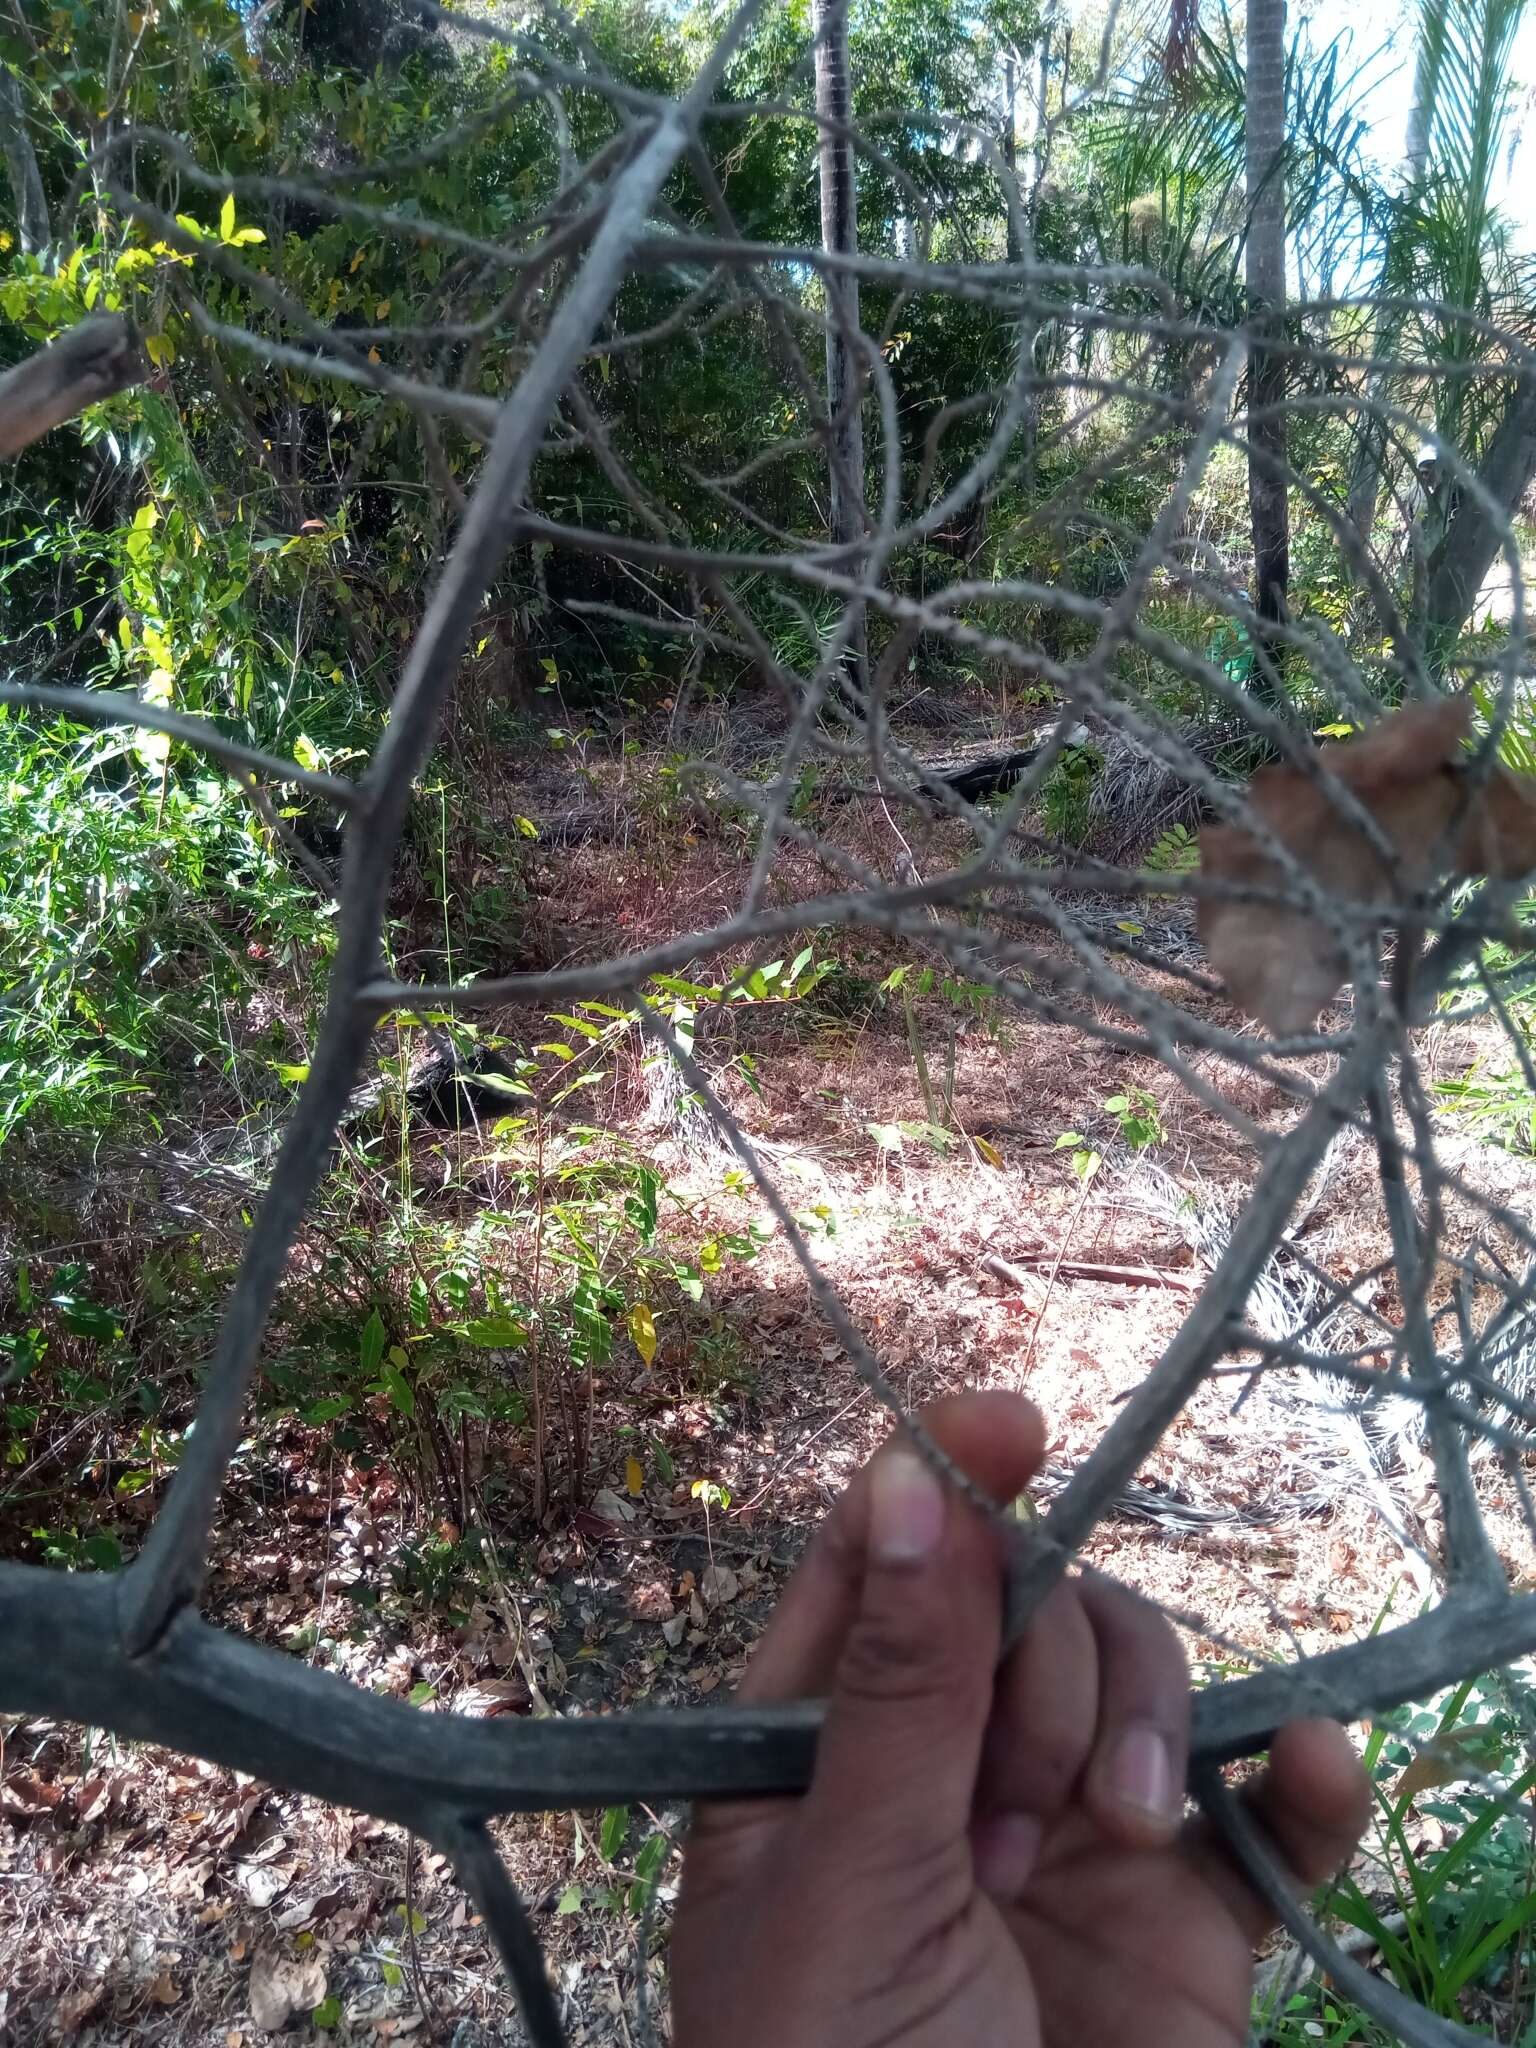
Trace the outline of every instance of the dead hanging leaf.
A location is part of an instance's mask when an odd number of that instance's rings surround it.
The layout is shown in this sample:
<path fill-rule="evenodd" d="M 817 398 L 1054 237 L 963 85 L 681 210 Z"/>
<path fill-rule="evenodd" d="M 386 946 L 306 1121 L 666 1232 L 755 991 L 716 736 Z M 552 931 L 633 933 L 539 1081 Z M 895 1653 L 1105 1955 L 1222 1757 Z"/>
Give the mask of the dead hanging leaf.
<path fill-rule="evenodd" d="M 627 1319 L 629 1333 L 645 1365 L 649 1367 L 653 1364 L 657 1348 L 657 1334 L 653 1312 L 647 1304 L 637 1303 L 631 1307 Z"/>
<path fill-rule="evenodd" d="M 1469 730 L 1471 711 L 1465 698 L 1402 707 L 1359 738 L 1321 750 L 1320 760 L 1370 813 L 1399 857 L 1406 884 L 1417 889 L 1432 880 L 1434 862 L 1459 875 L 1516 879 L 1536 866 L 1536 781 L 1496 765 L 1484 786 L 1467 800 L 1461 745 Z M 1199 929 L 1209 957 L 1234 1002 L 1278 1035 L 1308 1030 L 1346 979 L 1347 962 L 1328 927 L 1301 912 L 1274 905 L 1203 897 L 1199 907 Z M 1388 869 L 1360 829 L 1342 814 L 1328 791 L 1302 769 L 1278 763 L 1255 774 L 1249 792 L 1253 810 L 1328 894 L 1384 905 L 1390 896 Z M 1201 872 L 1207 877 L 1236 887 L 1284 889 L 1286 879 L 1242 827 L 1213 826 L 1201 834 Z"/>

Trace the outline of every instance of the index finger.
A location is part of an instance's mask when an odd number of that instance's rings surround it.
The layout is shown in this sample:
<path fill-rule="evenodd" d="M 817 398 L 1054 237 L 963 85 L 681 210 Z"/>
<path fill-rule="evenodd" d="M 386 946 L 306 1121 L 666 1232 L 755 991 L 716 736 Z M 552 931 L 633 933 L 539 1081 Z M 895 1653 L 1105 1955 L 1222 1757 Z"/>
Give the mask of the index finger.
<path fill-rule="evenodd" d="M 754 1650 L 737 1696 L 742 1703 L 759 1705 L 824 1695 L 830 1690 L 839 1655 L 857 1607 L 862 1572 L 868 1466 L 837 1501 L 795 1571 Z M 981 1490 L 1001 1505 L 1013 1500 L 1041 1464 L 1046 1434 L 1040 1412 L 1023 1397 L 998 1390 L 948 1397 L 919 1411 L 924 1428 Z"/>

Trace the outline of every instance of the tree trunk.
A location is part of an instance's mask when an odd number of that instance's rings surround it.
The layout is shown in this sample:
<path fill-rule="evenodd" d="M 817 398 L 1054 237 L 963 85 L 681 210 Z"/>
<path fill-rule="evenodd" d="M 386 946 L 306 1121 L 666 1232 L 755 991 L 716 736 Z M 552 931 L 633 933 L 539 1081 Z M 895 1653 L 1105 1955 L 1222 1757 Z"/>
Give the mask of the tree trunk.
<path fill-rule="evenodd" d="M 1357 438 L 1346 507 L 1347 518 L 1363 544 L 1368 546 L 1374 526 L 1388 444 L 1387 426 L 1375 409 L 1387 397 L 1388 375 L 1377 370 L 1370 375 Z M 1439 81 L 1438 46 L 1421 38 L 1406 139 L 1402 190 L 1406 198 L 1424 181 L 1428 160 L 1430 122 Z M 1403 314 L 1393 310 L 1378 318 L 1371 352 L 1384 361 L 1394 357 L 1402 337 Z M 1390 242 L 1383 255 L 1379 287 L 1383 299 L 1391 297 L 1397 254 Z"/>
<path fill-rule="evenodd" d="M 1019 263 L 1021 256 L 1021 247 L 1015 210 L 1023 201 L 1017 190 L 1017 69 L 1014 55 L 1010 52 L 1004 58 L 1004 109 L 1001 140 L 1001 150 L 1004 163 L 1015 180 L 1015 192 L 1005 195 L 1006 213 L 1006 259 L 1011 264 Z"/>
<path fill-rule="evenodd" d="M 51 225 L 44 190 L 33 145 L 25 124 L 23 101 L 19 81 L 9 67 L 0 60 L 0 149 L 3 149 L 21 250 L 35 254 L 47 247 L 51 239 Z"/>
<path fill-rule="evenodd" d="M 1246 271 L 1252 333 L 1249 373 L 1249 498 L 1255 563 L 1254 596 L 1260 619 L 1277 622 L 1285 617 L 1289 576 L 1289 549 L 1286 462 L 1287 440 L 1284 415 L 1285 363 L 1283 352 L 1263 346 L 1266 337 L 1279 337 L 1286 307 L 1286 243 L 1284 153 L 1285 0 L 1250 0 L 1247 31 L 1246 80 L 1246 166 L 1248 217 Z"/>
<path fill-rule="evenodd" d="M 1040 189 L 1045 177 L 1048 159 L 1049 128 L 1048 90 L 1052 45 L 1055 28 L 1055 9 L 1053 5 L 1046 9 L 1041 21 L 1036 55 L 1037 69 L 1033 115 L 1032 162 L 1029 208 L 1031 223 L 1037 215 Z"/>
<path fill-rule="evenodd" d="M 1536 381 L 1526 381 L 1517 388 L 1477 470 L 1478 479 L 1504 515 L 1502 520 L 1485 511 L 1464 491 L 1443 538 L 1430 557 L 1425 614 L 1431 659 L 1438 657 L 1462 629 L 1504 541 L 1503 521 L 1512 518 L 1536 474 Z"/>
<path fill-rule="evenodd" d="M 860 324 L 858 283 L 850 274 L 827 272 L 825 280 L 827 312 L 826 371 L 829 430 L 829 532 L 834 544 L 858 541 L 865 531 L 863 442 L 859 398 L 861 375 L 853 354 Z M 823 248 L 830 254 L 850 254 L 857 250 L 857 197 L 854 151 L 847 129 L 852 117 L 847 0 L 813 0 L 812 20 L 815 43 L 815 105 L 821 119 L 842 124 L 841 134 L 824 126 L 819 129 L 820 210 Z"/>

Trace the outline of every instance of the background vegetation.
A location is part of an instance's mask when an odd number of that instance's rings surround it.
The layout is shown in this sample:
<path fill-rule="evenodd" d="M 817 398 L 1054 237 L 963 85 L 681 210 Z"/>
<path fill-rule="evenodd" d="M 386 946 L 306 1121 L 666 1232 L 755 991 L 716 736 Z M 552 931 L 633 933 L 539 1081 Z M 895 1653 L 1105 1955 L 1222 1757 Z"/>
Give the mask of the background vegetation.
<path fill-rule="evenodd" d="M 1256 600 L 1244 625 L 1196 579 L 1159 582 L 1146 616 L 1255 699 L 1309 730 L 1336 716 L 1284 619 L 1324 628 L 1394 703 L 1414 662 L 1479 688 L 1509 619 L 1495 572 L 1499 517 L 1523 519 L 1536 464 L 1536 276 L 1494 198 L 1510 146 L 1519 0 L 1428 2 L 1410 26 L 1406 152 L 1384 165 L 1366 112 L 1381 54 L 1254 0 L 1248 18 L 1179 6 L 1172 22 L 913 0 L 854 7 L 847 51 L 861 160 L 856 245 L 866 256 L 1015 261 L 1027 240 L 1044 271 L 1045 314 L 868 278 L 862 302 L 895 402 L 892 459 L 932 504 L 998 432 L 994 407 L 1022 349 L 1039 377 L 992 485 L 949 518 L 914 523 L 886 572 L 916 596 L 961 574 L 979 594 L 969 620 L 984 634 L 1006 589 L 1113 597 L 1188 455 L 1193 420 L 1212 397 L 1214 353 L 1180 336 L 1273 318 L 1235 405 L 1272 411 L 1296 484 L 1276 502 L 1234 445 L 1202 480 L 1187 530 Z M 217 0 L 10 2 L 0 15 L 0 122 L 15 111 L 0 215 L 0 366 L 98 310 L 127 313 L 145 340 L 147 381 L 43 440 L 9 468 L 0 506 L 0 632 L 13 678 L 129 690 L 308 767 L 342 772 L 368 755 L 480 458 L 484 406 L 513 382 L 546 299 L 581 245 L 583 188 L 571 167 L 623 141 L 612 96 L 523 90 L 515 50 L 397 0 L 309 0 L 239 13 Z M 402 1540 L 356 1597 L 456 1612 L 516 1580 L 551 1518 L 661 1484 L 728 1507 L 728 1489 L 668 1444 L 614 1362 L 676 1363 L 685 1391 L 745 1411 L 751 1371 L 712 1303 L 714 1278 L 753 1261 L 769 1235 L 742 1175 L 721 1170 L 707 1200 L 660 1156 L 699 1114 L 637 1019 L 653 1005 L 749 1090 L 771 1086 L 775 1038 L 895 1016 L 921 1082 L 922 1119 L 870 1127 L 881 1154 L 954 1147 L 953 1049 L 960 1028 L 991 1028 L 986 990 L 832 934 L 715 979 L 656 977 L 626 1007 L 585 1001 L 550 1016 L 536 1040 L 422 1015 L 389 1027 L 286 1289 L 247 1456 L 334 1451 L 400 1486 Z M 297 784 L 268 797 L 149 733 L 0 710 L 0 1525 L 8 1551 L 99 1568 L 133 1549 L 187 1426 L 199 1363 L 282 1120 L 306 1071 L 330 958 L 341 847 L 331 821 Z M 411 819 L 388 950 L 414 980 L 547 967 L 666 901 L 670 861 L 713 833 L 728 866 L 748 846 L 728 798 L 704 806 L 690 764 L 707 728 L 738 771 L 781 728 L 770 661 L 814 667 L 832 601 L 792 606 L 765 579 L 724 589 L 667 562 L 665 543 L 771 551 L 787 535 L 826 533 L 829 473 L 815 394 L 787 376 L 773 307 L 732 291 L 689 246 L 722 192 L 784 295 L 819 313 L 822 232 L 812 121 L 747 118 L 712 130 L 667 185 L 677 260 L 635 273 L 545 444 L 529 501 L 549 519 L 659 543 L 651 565 L 540 541 L 518 548 L 494 587 Z M 1372 1936 L 1401 1986 L 1479 2024 L 1501 1999 L 1532 2039 L 1523 1834 L 1447 1794 L 1448 1842 L 1426 1856 L 1402 1828 L 1406 1753 L 1374 1735 L 1395 1916 L 1366 1885 L 1333 1902 Z M 1191 863 L 1200 813 L 1091 735 L 1065 748 L 1043 784 L 1030 823 L 1044 842 L 1178 873 Z M 928 698 L 940 737 L 1028 737 L 1056 705 L 1048 681 L 871 623 L 871 660 Z M 683 91 L 723 18 L 597 0 L 531 24 L 555 62 Z M 1120 656 L 1119 677 L 1236 783 L 1263 759 L 1214 694 L 1138 643 Z M 812 107 L 804 0 L 768 9 L 730 67 L 727 99 Z M 1536 1081 L 1528 1057 L 1474 1069 L 1449 1084 L 1448 1107 L 1503 1145 L 1536 1153 Z M 1423 1708 L 1524 1796 L 1527 1726 L 1507 1694 L 1470 1689 Z M 586 912 L 609 930 L 571 929 L 571 819 L 620 814 L 630 896 Z M 1133 1153 L 1163 1141 L 1156 1100 L 1129 1085 L 1060 1135 L 1084 1192 L 1117 1135 Z M 1271 2038 L 1376 2039 L 1324 1986 L 1285 1992 Z M 293 335 L 348 341 L 387 373 L 384 388 L 322 380 Z M 457 403 L 427 429 L 400 395 L 459 342 Z M 1007 596 L 1047 671 L 1092 628 Z M 1510 764 L 1530 770 L 1536 731 L 1524 700 L 1499 735 Z M 1149 345 L 1176 406 L 1138 403 L 1129 373 Z M 1271 81 L 1248 61 L 1261 30 L 1281 54 Z M 808 769 L 795 802 L 814 806 L 827 771 Z M 836 1227 L 825 1204 L 803 1210 L 812 1231 Z"/>

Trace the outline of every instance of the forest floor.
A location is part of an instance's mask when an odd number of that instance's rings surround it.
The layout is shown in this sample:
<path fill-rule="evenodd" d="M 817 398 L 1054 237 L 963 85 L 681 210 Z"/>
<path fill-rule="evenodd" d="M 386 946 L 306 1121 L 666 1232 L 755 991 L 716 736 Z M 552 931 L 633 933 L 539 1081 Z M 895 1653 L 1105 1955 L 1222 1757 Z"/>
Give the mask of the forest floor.
<path fill-rule="evenodd" d="M 788 1569 L 828 1505 L 889 1426 L 823 1318 L 788 1247 L 775 1237 L 753 1261 L 725 1264 L 696 1312 L 663 1319 L 653 1362 L 621 1343 L 602 1379 L 585 1497 L 528 1522 L 524 1447 L 501 1446 L 523 1510 L 496 1532 L 504 1568 L 439 1598 L 419 1584 L 361 1614 L 346 1589 L 377 1580 L 420 1532 L 421 1503 L 386 1463 L 364 1469 L 297 1424 L 258 1431 L 242 1452 L 219 1528 L 209 1614 L 431 1711 L 515 1717 L 537 1709 L 717 1702 L 727 1697 Z M 922 1023 L 953 1131 L 985 1144 L 936 1145 L 901 1004 L 870 1001 L 849 1009 L 765 1005 L 732 1019 L 732 1050 L 751 1050 L 756 1075 L 723 1069 L 722 1091 L 794 1203 L 821 1217 L 816 1256 L 908 1406 L 974 1385 L 1024 1390 L 1046 1415 L 1053 1473 L 1078 1462 L 1178 1328 L 1251 1182 L 1251 1157 L 1221 1120 L 1156 1066 L 1018 1013 Z M 30 1719 L 5 1729 L 0 1798 L 0 2037 L 9 2042 L 244 2044 L 268 2038 L 473 2043 L 522 2039 L 500 1974 L 449 1870 L 400 1832 L 169 1754 Z M 1356 1639 L 1419 1606 L 1435 1533 L 1425 1458 L 1409 1436 L 1375 1453 L 1289 1375 L 1212 1381 L 1185 1412 L 1086 1556 L 1182 1617 L 1192 1664 L 1211 1677 Z M 598 827 L 544 842 L 529 880 L 534 959 L 584 958 L 710 923 L 737 901 L 750 849 L 670 800 L 665 747 L 627 758 L 594 747 L 576 764 L 553 757 L 495 794 L 503 814 L 547 821 L 585 805 Z M 498 1827 L 579 2041 L 637 2043 L 638 1920 L 624 1888 L 646 1835 L 675 1817 L 633 1813 L 623 1834 L 594 1814 L 524 1818 Z M 1301 1299 L 1309 1260 L 1338 1278 L 1386 1265 L 1360 1294 L 1361 1334 L 1396 1303 L 1372 1155 L 1347 1133 L 1320 1168 L 1270 1286 Z M 718 1138 L 663 1116 L 633 1073 L 605 1107 L 699 1218 L 739 1230 L 744 1198 L 722 1191 L 732 1158 Z M 1536 1218 L 1533 1166 L 1444 1125 L 1441 1151 L 1482 1195 Z M 1267 1131 L 1282 1132 L 1298 1111 L 1277 1089 L 1211 1059 L 1201 1071 Z M 1532 1581 L 1532 1560 L 1507 1483 L 1494 1465 L 1479 1474 L 1493 1532 L 1516 1582 Z M 887 872 L 900 849 L 878 804 L 847 805 L 836 830 Z M 1140 1087 L 1157 1100 L 1158 1141 L 1133 1155 L 1104 1103 Z M 1422 1048 L 1432 1080 L 1463 1072 L 1483 1047 L 1473 1030 L 1437 1030 Z M 1483 1215 L 1451 1206 L 1444 1247 L 1454 1254 L 1489 1236 Z M 781 886 L 790 894 L 826 885 L 811 857 L 790 852 Z M 1073 1171 L 1070 1131 L 1103 1153 L 1088 1183 Z M 456 1140 L 422 1139 L 421 1185 Z M 899 955 L 875 945 L 861 969 L 871 987 Z M 637 1491 L 629 1463 L 638 1435 L 654 1446 Z M 730 1495 L 706 1510 L 692 1488 L 703 1477 Z M 475 1202 L 474 1172 L 460 1161 L 454 1199 Z"/>

